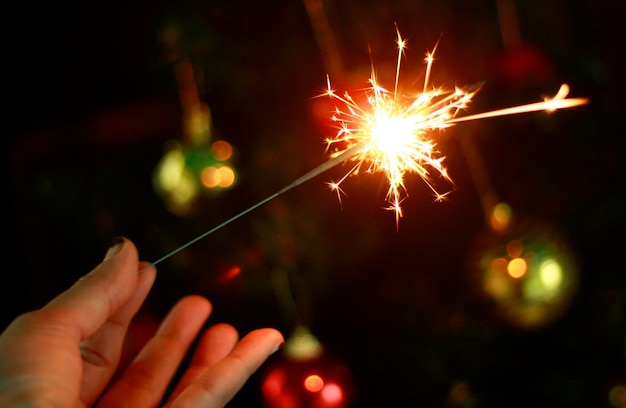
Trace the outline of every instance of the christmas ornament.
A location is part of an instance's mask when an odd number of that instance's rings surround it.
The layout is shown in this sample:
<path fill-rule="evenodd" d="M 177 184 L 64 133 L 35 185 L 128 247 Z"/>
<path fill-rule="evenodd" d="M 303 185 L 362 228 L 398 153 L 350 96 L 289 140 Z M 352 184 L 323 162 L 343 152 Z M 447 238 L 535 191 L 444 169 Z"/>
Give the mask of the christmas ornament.
<path fill-rule="evenodd" d="M 286 342 L 281 359 L 269 364 L 263 377 L 261 389 L 265 408 L 340 408 L 349 406 L 353 392 L 350 370 L 342 363 L 326 355 L 323 348 L 315 336 L 304 326 L 297 326 Z"/>
<path fill-rule="evenodd" d="M 203 193 L 216 193 L 234 186 L 237 180 L 237 174 L 231 163 L 234 152 L 232 145 L 223 140 L 213 140 L 211 113 L 208 105 L 200 99 L 193 66 L 189 58 L 182 56 L 181 47 L 177 45 L 180 35 L 176 30 L 170 30 L 168 35 L 164 35 L 164 42 L 176 60 L 175 71 L 182 111 L 183 140 L 170 140 L 165 147 L 165 153 L 153 172 L 153 183 L 155 191 L 161 195 L 167 208 L 174 214 L 182 216 L 190 214 L 194 209 L 198 197 Z"/>
<path fill-rule="evenodd" d="M 492 229 L 488 229 L 478 236 L 471 251 L 470 264 L 474 284 L 495 317 L 509 325 L 520 328 L 533 328 L 540 327 L 552 322 L 566 311 L 576 291 L 579 279 L 578 265 L 573 251 L 563 236 L 552 225 L 529 219 L 499 231 Z"/>

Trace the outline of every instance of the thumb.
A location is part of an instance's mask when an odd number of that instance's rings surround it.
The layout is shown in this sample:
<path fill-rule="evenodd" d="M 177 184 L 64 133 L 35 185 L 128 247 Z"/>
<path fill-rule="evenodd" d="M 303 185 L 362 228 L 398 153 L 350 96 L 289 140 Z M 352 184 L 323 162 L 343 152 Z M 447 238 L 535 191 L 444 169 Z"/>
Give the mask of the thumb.
<path fill-rule="evenodd" d="M 136 247 L 130 240 L 120 237 L 107 253 L 103 262 L 89 273 L 81 278 L 70 288 L 49 303 L 43 308 L 54 315 L 63 316 L 70 321 L 71 326 L 77 330 L 81 340 L 89 337 L 121 306 L 127 301 L 134 292 L 138 281 L 139 261 Z"/>

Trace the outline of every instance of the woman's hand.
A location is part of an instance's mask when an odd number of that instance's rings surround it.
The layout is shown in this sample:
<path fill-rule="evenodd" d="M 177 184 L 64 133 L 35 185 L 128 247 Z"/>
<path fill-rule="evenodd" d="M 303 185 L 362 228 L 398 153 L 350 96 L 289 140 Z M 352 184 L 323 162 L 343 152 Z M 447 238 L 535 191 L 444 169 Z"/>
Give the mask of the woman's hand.
<path fill-rule="evenodd" d="M 180 300 L 165 318 L 156 333 L 124 371 L 111 382 L 119 364 L 125 337 L 130 322 L 149 293 L 156 276 L 155 269 L 139 262 L 136 248 L 130 240 L 122 239 L 106 253 L 104 261 L 70 288 L 41 309 L 21 315 L 10 324 L 0 336 L 0 406 L 51 406 L 64 407 L 87 406 L 112 406 L 153 407 L 160 404 L 180 363 L 212 311 L 210 302 L 199 296 L 189 296 Z M 190 364 L 178 383 L 167 404 L 172 407 L 223 407 L 266 359 L 282 345 L 284 337 L 275 329 L 257 329 L 239 340 L 237 331 L 228 324 L 216 324 L 203 333 Z"/>

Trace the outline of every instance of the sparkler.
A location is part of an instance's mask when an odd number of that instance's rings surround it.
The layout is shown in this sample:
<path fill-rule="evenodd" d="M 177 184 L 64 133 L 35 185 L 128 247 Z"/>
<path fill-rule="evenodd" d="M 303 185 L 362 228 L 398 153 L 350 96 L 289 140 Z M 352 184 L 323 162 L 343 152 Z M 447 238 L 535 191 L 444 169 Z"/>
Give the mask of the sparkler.
<path fill-rule="evenodd" d="M 423 179 L 440 201 L 445 195 L 438 192 L 433 185 L 431 171 L 437 173 L 444 178 L 450 180 L 443 163 L 444 157 L 438 156 L 432 134 L 460 122 L 539 111 L 552 111 L 587 104 L 588 98 L 567 98 L 570 86 L 563 84 L 555 96 L 544 101 L 466 116 L 457 117 L 458 113 L 466 108 L 475 94 L 479 91 L 481 86 L 447 89 L 430 86 L 430 76 L 436 48 L 426 54 L 423 90 L 412 94 L 399 92 L 401 60 L 407 43 L 396 30 L 398 51 L 394 86 L 391 92 L 379 84 L 373 65 L 368 87 L 364 90 L 366 103 L 360 105 L 348 92 L 338 95 L 327 77 L 327 89 L 323 94 L 339 103 L 332 117 L 340 126 L 335 136 L 326 140 L 327 149 L 331 150 L 330 159 L 266 198 L 154 261 L 151 265 L 159 263 L 295 187 L 344 162 L 350 160 L 354 162 L 350 170 L 337 182 L 329 182 L 330 188 L 341 194 L 340 185 L 348 176 L 364 170 L 371 173 L 380 172 L 385 173 L 389 186 L 386 197 L 390 210 L 394 211 L 397 225 L 402 215 L 401 204 L 406 194 L 404 181 L 406 173 L 415 173 Z"/>
<path fill-rule="evenodd" d="M 398 89 L 401 61 L 406 42 L 397 30 L 398 53 L 394 89 L 390 92 L 378 83 L 374 67 L 369 81 L 371 85 L 365 90 L 367 103 L 361 107 L 347 91 L 342 97 L 333 90 L 329 80 L 326 95 L 338 101 L 343 107 L 337 107 L 333 119 L 341 124 L 335 137 L 327 140 L 328 146 L 346 146 L 346 150 L 338 149 L 335 154 L 341 154 L 351 149 L 356 149 L 351 157 L 356 163 L 340 181 L 330 183 L 330 187 L 340 193 L 339 185 L 348 175 L 358 173 L 363 167 L 368 172 L 383 172 L 387 177 L 389 186 L 386 198 L 389 204 L 388 209 L 395 211 L 397 225 L 402 215 L 401 203 L 405 194 L 405 173 L 415 172 L 427 183 L 439 201 L 445 196 L 434 188 L 429 168 L 446 179 L 450 179 L 442 162 L 444 158 L 437 154 L 432 136 L 435 131 L 444 129 L 460 122 L 544 110 L 551 111 L 586 104 L 587 98 L 566 98 L 570 88 L 564 83 L 555 96 L 540 102 L 456 118 L 457 113 L 466 108 L 481 86 L 454 89 L 432 88 L 429 84 L 436 46 L 425 57 L 426 67 L 423 90 L 415 95 L 400 94 Z"/>

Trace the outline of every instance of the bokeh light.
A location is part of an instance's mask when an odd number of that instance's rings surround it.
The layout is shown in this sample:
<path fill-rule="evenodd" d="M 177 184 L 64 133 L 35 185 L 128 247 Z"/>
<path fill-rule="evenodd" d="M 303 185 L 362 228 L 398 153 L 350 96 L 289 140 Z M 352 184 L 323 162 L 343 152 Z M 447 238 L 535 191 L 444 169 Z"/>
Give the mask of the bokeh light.
<path fill-rule="evenodd" d="M 508 262 L 507 271 L 510 276 L 514 278 L 519 278 L 523 277 L 526 273 L 527 269 L 527 264 L 525 260 L 521 258 L 514 258 Z"/>
<path fill-rule="evenodd" d="M 229 166 L 224 165 L 220 166 L 208 166 L 203 169 L 200 174 L 200 179 L 203 186 L 209 189 L 222 188 L 226 188 L 230 187 L 234 184 L 236 175 L 234 169 Z"/>
<path fill-rule="evenodd" d="M 342 363 L 337 360 L 326 355 L 318 340 L 304 326 L 297 326 L 287 340 L 281 356 L 266 367 L 261 386 L 261 390 L 265 407 L 272 408 L 340 408 L 350 406 L 353 387 L 350 370 Z"/>
<path fill-rule="evenodd" d="M 175 142 L 171 142 L 166 147 L 166 152 L 154 171 L 153 180 L 153 184 L 155 191 L 163 197 L 164 203 L 168 210 L 177 215 L 186 215 L 190 210 L 192 201 L 198 194 L 199 187 L 194 178 L 193 174 L 187 169 L 185 155 L 179 143 Z"/>
<path fill-rule="evenodd" d="M 212 151 L 215 158 L 220 161 L 224 161 L 228 160 L 232 157 L 233 153 L 233 147 L 227 142 L 222 140 L 218 140 L 212 144 Z"/>
<path fill-rule="evenodd" d="M 490 229 L 479 235 L 469 257 L 469 267 L 476 287 L 483 298 L 489 299 L 492 313 L 507 324 L 521 328 L 531 328 L 543 326 L 555 320 L 567 310 L 576 291 L 579 277 L 577 264 L 574 254 L 565 239 L 552 227 L 546 224 L 529 221 L 501 232 Z"/>
<path fill-rule="evenodd" d="M 309 329 L 300 325 L 295 327 L 284 347 L 284 352 L 291 360 L 310 360 L 319 357 L 323 352 L 323 347 L 317 338 L 311 333 Z"/>
<path fill-rule="evenodd" d="M 182 33 L 175 27 L 171 26 L 164 30 L 163 40 L 175 57 L 174 72 L 178 87 L 180 103 L 182 108 L 182 126 L 183 134 L 181 140 L 172 140 L 166 143 L 164 155 L 154 170 L 153 185 L 156 192 L 161 195 L 169 211 L 180 216 L 189 215 L 193 210 L 197 200 L 203 192 L 213 194 L 235 186 L 237 174 L 230 162 L 233 158 L 234 150 L 231 144 L 223 140 L 212 141 L 213 135 L 212 115 L 209 106 L 200 100 L 194 67 L 191 61 L 183 55 L 177 44 Z"/>
<path fill-rule="evenodd" d="M 323 401 L 327 403 L 328 406 L 338 406 L 344 399 L 344 392 L 342 388 L 339 384 L 331 383 L 324 386 L 321 391 L 321 397 Z"/>
<path fill-rule="evenodd" d="M 609 401 L 612 407 L 618 408 L 622 408 L 626 407 L 626 385 L 616 385 L 610 389 L 609 394 Z"/>
<path fill-rule="evenodd" d="M 323 378 L 316 374 L 313 374 L 306 377 L 303 384 L 305 389 L 310 392 L 317 392 L 321 391 L 324 387 L 324 382 Z"/>
<path fill-rule="evenodd" d="M 506 229 L 510 223 L 512 216 L 512 212 L 511 207 L 506 203 L 502 202 L 495 205 L 490 215 L 490 224 L 492 228 L 496 231 L 502 231 Z"/>
<path fill-rule="evenodd" d="M 173 213 L 177 215 L 187 215 L 193 207 L 194 200 L 199 197 L 201 193 L 214 193 L 231 188 L 236 184 L 237 178 L 236 170 L 230 163 L 233 153 L 233 147 L 226 141 L 217 141 L 208 147 L 203 145 L 195 146 L 186 146 L 177 141 L 171 141 L 164 146 L 166 151 L 154 171 L 153 180 L 155 191 L 163 197 L 166 207 Z"/>

